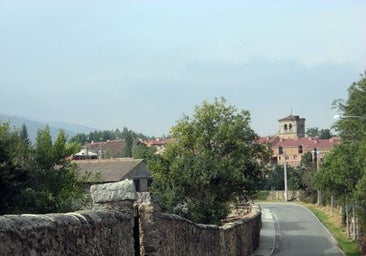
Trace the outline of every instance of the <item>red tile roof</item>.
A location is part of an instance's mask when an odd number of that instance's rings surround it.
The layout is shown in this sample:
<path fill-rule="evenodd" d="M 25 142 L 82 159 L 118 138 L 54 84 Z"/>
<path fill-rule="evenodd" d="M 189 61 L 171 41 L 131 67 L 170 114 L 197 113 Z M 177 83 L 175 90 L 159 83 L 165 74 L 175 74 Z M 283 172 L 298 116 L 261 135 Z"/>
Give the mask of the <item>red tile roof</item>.
<path fill-rule="evenodd" d="M 166 139 L 162 139 L 150 140 L 142 141 L 142 143 L 143 143 L 150 147 L 151 146 L 163 146 L 167 144 L 175 141 L 175 139 L 173 138 L 164 138 Z"/>
<path fill-rule="evenodd" d="M 307 148 L 317 148 L 320 150 L 328 150 L 336 145 L 340 143 L 340 138 L 336 137 L 335 137 L 328 139 L 323 139 L 307 137 L 299 137 L 292 139 L 281 139 L 280 137 L 276 136 L 269 136 L 265 137 L 261 137 L 258 142 L 261 143 L 268 143 L 273 147 L 280 147 L 278 146 L 287 147 L 296 147 L 300 145 Z"/>

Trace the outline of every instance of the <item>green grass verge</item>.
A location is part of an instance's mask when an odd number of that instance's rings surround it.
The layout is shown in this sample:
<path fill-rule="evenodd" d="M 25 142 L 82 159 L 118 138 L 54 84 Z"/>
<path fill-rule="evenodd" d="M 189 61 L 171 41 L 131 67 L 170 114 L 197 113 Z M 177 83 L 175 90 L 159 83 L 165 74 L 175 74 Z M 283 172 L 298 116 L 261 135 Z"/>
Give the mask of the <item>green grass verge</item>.
<path fill-rule="evenodd" d="M 337 241 L 339 246 L 347 256 L 360 256 L 360 253 L 355 241 L 349 240 L 346 237 L 346 233 L 345 228 L 338 225 L 329 219 L 331 219 L 331 218 L 330 214 L 321 210 L 321 209 L 315 206 L 306 204 L 304 205 L 315 214 L 324 225 L 332 234 Z"/>

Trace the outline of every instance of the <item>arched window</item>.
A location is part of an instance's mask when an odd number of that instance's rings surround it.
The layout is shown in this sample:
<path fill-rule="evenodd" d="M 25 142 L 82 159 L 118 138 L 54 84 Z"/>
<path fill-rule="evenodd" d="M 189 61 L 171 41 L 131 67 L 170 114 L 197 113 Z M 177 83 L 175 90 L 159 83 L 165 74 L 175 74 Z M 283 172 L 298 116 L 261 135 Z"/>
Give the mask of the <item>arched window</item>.
<path fill-rule="evenodd" d="M 292 124 L 289 124 L 289 130 L 292 130 Z"/>
<path fill-rule="evenodd" d="M 287 130 L 287 124 L 284 124 L 284 130 Z"/>

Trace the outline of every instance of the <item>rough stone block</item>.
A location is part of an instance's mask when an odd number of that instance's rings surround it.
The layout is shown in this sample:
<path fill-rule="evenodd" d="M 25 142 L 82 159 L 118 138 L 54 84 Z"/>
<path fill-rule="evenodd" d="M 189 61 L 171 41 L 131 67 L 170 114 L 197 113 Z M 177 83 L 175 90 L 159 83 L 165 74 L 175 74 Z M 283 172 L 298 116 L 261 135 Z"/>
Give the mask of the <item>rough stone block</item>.
<path fill-rule="evenodd" d="M 134 184 L 132 180 L 124 180 L 118 182 L 102 184 L 98 185 L 92 185 L 90 189 L 92 199 L 94 204 L 122 201 L 123 200 L 129 200 L 133 201 L 137 200 L 137 196 Z"/>

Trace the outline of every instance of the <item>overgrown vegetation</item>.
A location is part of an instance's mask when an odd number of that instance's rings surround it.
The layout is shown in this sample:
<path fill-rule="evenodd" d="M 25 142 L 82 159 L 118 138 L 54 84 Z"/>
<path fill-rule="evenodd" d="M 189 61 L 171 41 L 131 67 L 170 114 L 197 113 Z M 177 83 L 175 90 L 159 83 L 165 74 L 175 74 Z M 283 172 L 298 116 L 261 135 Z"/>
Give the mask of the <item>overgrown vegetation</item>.
<path fill-rule="evenodd" d="M 312 211 L 332 234 L 337 241 L 339 246 L 347 256 L 357 256 L 361 255 L 358 247 L 356 241 L 351 240 L 347 238 L 346 231 L 344 226 L 342 222 L 342 216 L 338 213 L 332 213 L 329 207 L 318 207 L 309 204 L 305 204 L 306 207 Z"/>

